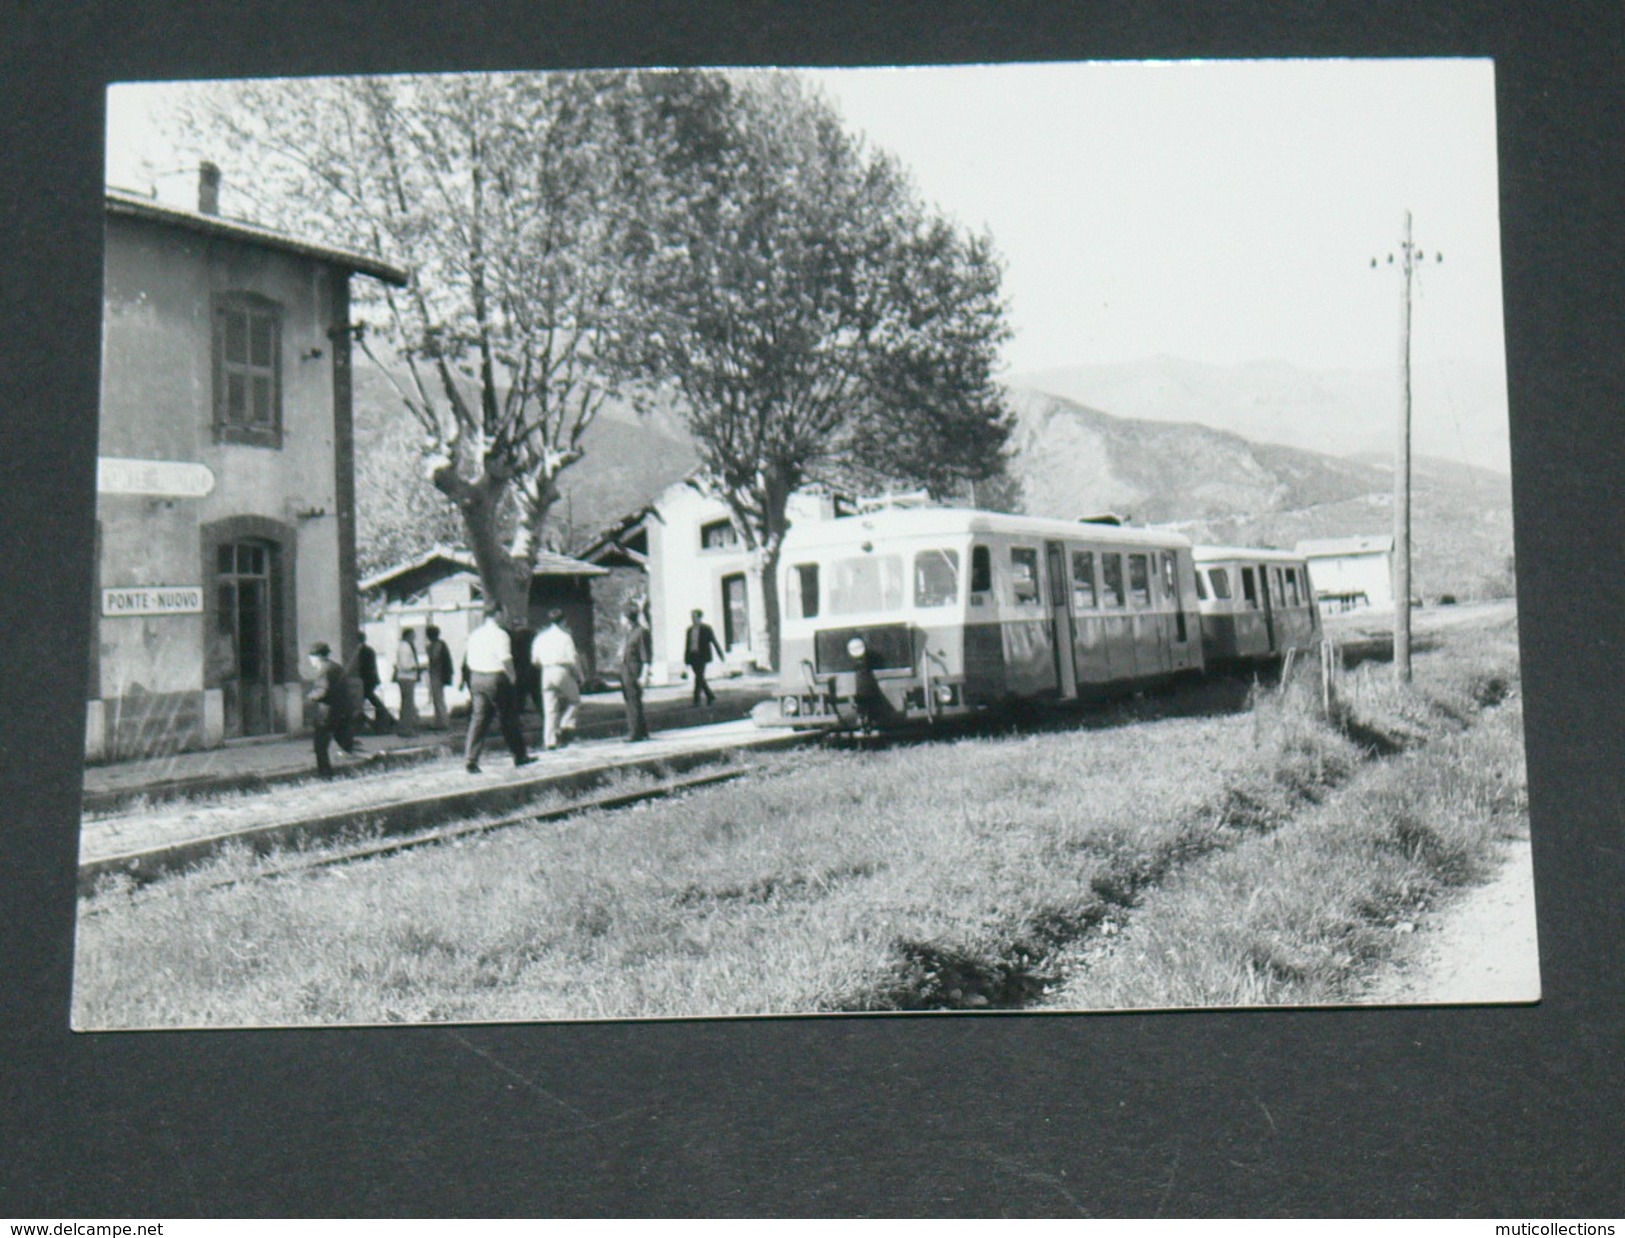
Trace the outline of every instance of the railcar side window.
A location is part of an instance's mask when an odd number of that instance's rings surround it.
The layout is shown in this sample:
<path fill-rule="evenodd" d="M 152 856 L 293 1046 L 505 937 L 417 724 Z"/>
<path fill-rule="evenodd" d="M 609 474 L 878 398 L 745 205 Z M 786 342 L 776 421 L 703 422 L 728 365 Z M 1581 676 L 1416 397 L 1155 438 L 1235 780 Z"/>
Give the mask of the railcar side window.
<path fill-rule="evenodd" d="M 1269 572 L 1272 583 L 1275 604 L 1279 607 L 1284 607 L 1286 603 L 1285 591 L 1281 569 L 1277 567 L 1270 567 Z"/>
<path fill-rule="evenodd" d="M 1038 551 L 1033 548 L 1012 547 L 1011 552 L 1011 571 L 1014 601 L 1019 605 L 1041 602 L 1038 567 Z"/>
<path fill-rule="evenodd" d="M 1121 553 L 1105 553 L 1101 555 L 1103 586 L 1103 604 L 1108 607 L 1122 608 L 1126 606 L 1126 596 Z"/>
<path fill-rule="evenodd" d="M 1130 554 L 1129 559 L 1129 582 L 1134 605 L 1140 608 L 1150 608 L 1151 598 L 1148 556 L 1141 554 Z"/>
<path fill-rule="evenodd" d="M 1250 567 L 1242 567 L 1241 572 L 1244 601 L 1249 607 L 1256 609 L 1259 605 L 1257 590 L 1255 582 L 1254 569 Z"/>
<path fill-rule="evenodd" d="M 959 558 L 957 551 L 950 549 L 931 549 L 917 553 L 914 562 L 914 606 L 919 607 L 936 607 L 956 604 L 958 598 Z"/>
<path fill-rule="evenodd" d="M 1210 569 L 1208 573 L 1211 581 L 1214 597 L 1220 600 L 1229 600 L 1233 595 L 1229 570 L 1225 567 L 1215 567 Z"/>
<path fill-rule="evenodd" d="M 828 565 L 830 569 L 827 587 L 827 613 L 833 615 L 900 609 L 903 605 L 905 578 L 902 556 L 895 554 L 865 555 L 838 560 Z"/>
<path fill-rule="evenodd" d="M 819 566 L 815 564 L 795 564 L 788 578 L 786 613 L 806 618 L 817 617 L 819 610 Z"/>
<path fill-rule="evenodd" d="M 1290 605 L 1294 607 L 1301 605 L 1301 600 L 1296 569 L 1288 566 L 1285 571 L 1286 586 Z"/>
<path fill-rule="evenodd" d="M 1170 600 L 1176 598 L 1178 594 L 1175 572 L 1175 560 L 1172 554 L 1164 552 L 1161 557 L 1163 570 L 1162 574 L 1164 591 L 1164 596 Z"/>
<path fill-rule="evenodd" d="M 1073 552 L 1072 559 L 1072 574 L 1073 606 L 1074 610 L 1094 609 L 1097 604 L 1097 595 L 1094 570 L 1094 553 L 1090 551 Z"/>

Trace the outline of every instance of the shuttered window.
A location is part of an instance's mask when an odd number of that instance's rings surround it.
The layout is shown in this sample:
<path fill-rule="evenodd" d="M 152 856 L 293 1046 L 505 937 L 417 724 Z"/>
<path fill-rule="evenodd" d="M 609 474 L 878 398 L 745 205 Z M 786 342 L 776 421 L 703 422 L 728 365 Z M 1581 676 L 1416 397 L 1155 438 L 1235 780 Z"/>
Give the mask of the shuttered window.
<path fill-rule="evenodd" d="M 250 294 L 233 294 L 216 298 L 213 310 L 214 423 L 218 440 L 281 447 L 282 433 L 281 386 L 281 309 L 275 302 Z"/>

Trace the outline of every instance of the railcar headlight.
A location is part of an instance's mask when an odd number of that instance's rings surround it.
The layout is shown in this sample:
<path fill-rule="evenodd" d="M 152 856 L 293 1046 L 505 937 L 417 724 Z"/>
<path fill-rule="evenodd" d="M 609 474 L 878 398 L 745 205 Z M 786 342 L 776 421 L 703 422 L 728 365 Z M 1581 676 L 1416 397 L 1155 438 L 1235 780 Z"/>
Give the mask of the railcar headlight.
<path fill-rule="evenodd" d="M 782 699 L 781 708 L 783 714 L 790 716 L 795 716 L 799 714 L 800 703 L 798 698 L 794 696 L 787 696 Z"/>
<path fill-rule="evenodd" d="M 847 643 L 846 649 L 850 657 L 856 660 L 864 657 L 867 649 L 865 641 L 861 637 L 853 636 Z"/>
<path fill-rule="evenodd" d="M 949 684 L 938 684 L 935 688 L 935 696 L 938 702 L 945 705 L 953 704 L 956 694 L 954 686 Z"/>

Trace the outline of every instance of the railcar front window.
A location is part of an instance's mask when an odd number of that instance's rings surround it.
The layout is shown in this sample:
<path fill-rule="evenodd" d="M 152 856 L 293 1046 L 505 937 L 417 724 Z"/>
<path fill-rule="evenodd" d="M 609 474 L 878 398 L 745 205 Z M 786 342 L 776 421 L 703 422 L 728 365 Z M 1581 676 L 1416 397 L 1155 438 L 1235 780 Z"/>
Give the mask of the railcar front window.
<path fill-rule="evenodd" d="M 1298 583 L 1296 569 L 1288 567 L 1285 571 L 1285 575 L 1289 604 L 1294 607 L 1301 605 L 1301 600 Z"/>
<path fill-rule="evenodd" d="M 1149 608 L 1151 604 L 1148 557 L 1142 554 L 1131 554 L 1129 558 L 1130 580 L 1130 590 L 1136 607 Z"/>
<path fill-rule="evenodd" d="M 1242 567 L 1241 572 L 1244 601 L 1250 607 L 1256 609 L 1259 605 L 1255 582 L 1254 571 L 1253 567 Z"/>
<path fill-rule="evenodd" d="M 1207 601 L 1209 598 L 1208 590 L 1204 582 L 1204 573 L 1198 570 L 1194 576 L 1197 597 L 1199 601 Z"/>
<path fill-rule="evenodd" d="M 819 566 L 815 563 L 794 565 L 787 579 L 787 600 L 786 613 L 806 618 L 816 617 L 819 612 Z"/>
<path fill-rule="evenodd" d="M 1072 559 L 1072 581 L 1074 610 L 1094 609 L 1097 604 L 1097 596 L 1094 567 L 1094 552 L 1073 552 Z"/>
<path fill-rule="evenodd" d="M 1102 554 L 1103 604 L 1108 607 L 1123 608 L 1126 604 L 1126 595 L 1121 554 L 1113 553 Z"/>
<path fill-rule="evenodd" d="M 1232 596 L 1231 580 L 1228 568 L 1222 567 L 1209 568 L 1209 576 L 1211 581 L 1214 597 L 1220 600 L 1229 600 Z"/>
<path fill-rule="evenodd" d="M 1038 603 L 1041 599 L 1038 570 L 1038 553 L 1036 549 L 1015 547 L 1011 551 L 1011 572 L 1014 600 L 1019 605 Z"/>
<path fill-rule="evenodd" d="M 838 560 L 830 564 L 827 592 L 827 614 L 836 615 L 902 609 L 905 594 L 903 558 L 898 554 L 882 555 L 870 554 Z"/>
<path fill-rule="evenodd" d="M 919 607 L 951 606 L 957 602 L 959 582 L 959 557 L 957 551 L 949 549 L 931 549 L 917 553 L 914 562 L 914 606 Z"/>

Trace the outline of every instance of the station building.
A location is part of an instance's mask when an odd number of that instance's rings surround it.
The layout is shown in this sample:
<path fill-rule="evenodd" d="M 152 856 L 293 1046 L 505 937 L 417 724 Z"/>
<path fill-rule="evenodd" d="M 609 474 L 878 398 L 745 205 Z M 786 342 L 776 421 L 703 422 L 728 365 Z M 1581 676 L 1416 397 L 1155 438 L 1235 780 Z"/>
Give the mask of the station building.
<path fill-rule="evenodd" d="M 350 281 L 356 274 L 401 287 L 407 273 L 366 257 L 218 215 L 218 172 L 204 165 L 197 210 L 180 209 L 115 189 L 106 192 L 103 337 L 94 598 L 86 746 L 88 759 L 113 759 L 218 745 L 227 739 L 297 731 L 304 726 L 301 659 L 310 642 L 327 640 L 338 657 L 348 656 L 359 625 L 351 404 Z"/>

